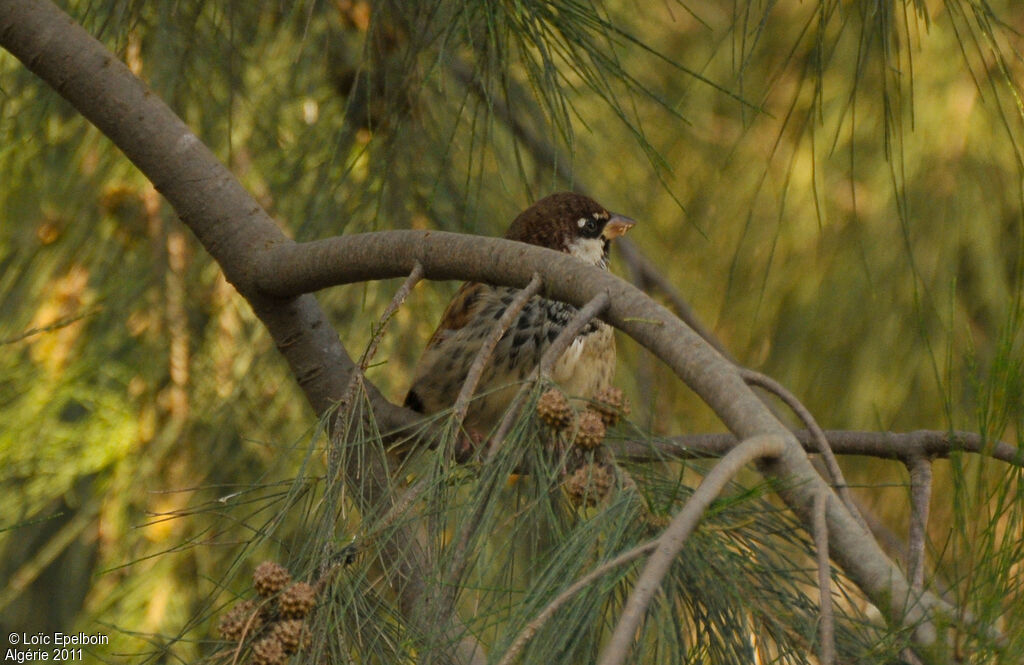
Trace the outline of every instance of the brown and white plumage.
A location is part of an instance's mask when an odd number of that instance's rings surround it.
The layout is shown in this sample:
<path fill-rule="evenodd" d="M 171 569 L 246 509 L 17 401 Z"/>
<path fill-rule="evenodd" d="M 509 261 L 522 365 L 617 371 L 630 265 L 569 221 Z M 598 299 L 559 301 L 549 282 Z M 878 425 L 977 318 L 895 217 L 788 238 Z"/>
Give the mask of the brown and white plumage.
<path fill-rule="evenodd" d="M 445 311 L 420 360 L 404 404 L 427 415 L 452 406 L 484 339 L 516 295 L 516 289 L 471 282 L 462 285 Z M 538 364 L 546 349 L 577 311 L 573 306 L 538 296 L 531 298 L 498 343 L 483 374 L 464 425 L 486 434 L 498 421 L 522 382 Z M 570 253 L 582 260 L 606 269 L 609 242 L 633 227 L 634 221 L 612 214 L 588 197 L 568 192 L 550 195 L 519 214 L 504 237 Z M 611 385 L 615 367 L 615 343 L 612 328 L 596 319 L 584 328 L 553 368 L 552 377 L 571 396 L 586 398 Z"/>

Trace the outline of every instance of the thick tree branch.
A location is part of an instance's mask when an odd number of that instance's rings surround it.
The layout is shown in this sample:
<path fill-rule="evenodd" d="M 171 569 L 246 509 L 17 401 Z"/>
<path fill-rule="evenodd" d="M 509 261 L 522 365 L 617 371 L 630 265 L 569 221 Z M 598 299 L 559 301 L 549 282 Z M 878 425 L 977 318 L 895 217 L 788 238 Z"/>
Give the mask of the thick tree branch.
<path fill-rule="evenodd" d="M 315 412 L 323 417 L 342 396 L 356 367 L 313 296 L 276 297 L 258 289 L 254 280 L 257 257 L 270 246 L 291 244 L 270 217 L 232 175 L 161 99 L 100 43 L 52 3 L 41 0 L 4 0 L 0 5 L 0 44 L 55 90 L 107 136 L 155 186 L 215 260 L 270 333 Z M 389 553 L 404 584 L 399 585 L 400 602 L 410 617 L 423 588 L 423 561 L 410 530 L 389 542 Z M 392 498 L 386 467 L 369 457 L 352 456 L 346 473 L 359 479 L 360 495 L 354 497 L 366 506 L 381 505 Z M 411 424 L 413 414 L 386 401 L 372 384 L 365 384 L 375 420 L 388 430 Z"/>
<path fill-rule="evenodd" d="M 283 297 L 336 285 L 405 275 L 418 260 L 427 279 L 461 279 L 521 288 L 537 273 L 544 280 L 546 296 L 581 307 L 600 292 L 608 292 L 610 304 L 601 317 L 633 338 L 663 361 L 711 407 L 737 438 L 745 439 L 774 434 L 787 443 L 785 453 L 759 466 L 764 474 L 779 480 L 779 494 L 810 530 L 814 499 L 818 491 L 832 491 L 812 466 L 802 447 L 745 383 L 738 368 L 670 312 L 624 280 L 560 252 L 504 239 L 425 231 L 388 231 L 331 238 L 310 243 L 270 246 L 257 266 L 257 282 L 264 291 Z M 949 607 L 930 594 L 913 594 L 905 576 L 840 500 L 826 504 L 835 560 L 894 624 L 910 627 L 919 650 L 935 663 L 946 660 L 929 617 L 934 610 L 949 611 Z"/>
<path fill-rule="evenodd" d="M 602 318 L 631 335 L 665 362 L 712 407 L 735 436 L 744 439 L 769 436 L 784 443 L 781 454 L 760 466 L 765 475 L 779 480 L 780 494 L 810 529 L 815 496 L 830 489 L 816 473 L 795 438 L 777 421 L 744 383 L 736 368 L 671 313 L 622 280 L 556 252 L 505 240 L 409 231 L 350 236 L 301 245 L 292 243 L 194 134 L 108 51 L 52 4 L 38 0 L 4 0 L 0 5 L 0 43 L 49 84 L 105 133 L 154 184 L 219 264 L 268 329 L 315 411 L 324 416 L 342 396 L 355 367 L 314 298 L 306 293 L 329 285 L 408 275 L 420 260 L 425 277 L 433 279 L 470 279 L 522 288 L 535 272 L 543 277 L 548 296 L 580 306 L 601 292 L 608 292 L 610 303 Z M 927 593 L 918 598 L 903 576 L 839 501 L 828 501 L 826 518 L 836 560 L 894 624 L 912 627 L 917 645 L 934 663 L 943 660 L 928 614 L 941 603 Z M 415 553 L 415 539 L 396 536 L 386 549 L 404 583 L 398 585 L 404 612 L 415 606 L 423 591 L 422 557 Z M 360 479 L 360 502 L 378 507 L 393 499 L 386 468 L 372 456 L 350 455 L 346 472 Z M 388 403 L 370 383 L 366 385 L 374 419 L 384 428 L 398 429 L 411 423 L 412 413 Z"/>

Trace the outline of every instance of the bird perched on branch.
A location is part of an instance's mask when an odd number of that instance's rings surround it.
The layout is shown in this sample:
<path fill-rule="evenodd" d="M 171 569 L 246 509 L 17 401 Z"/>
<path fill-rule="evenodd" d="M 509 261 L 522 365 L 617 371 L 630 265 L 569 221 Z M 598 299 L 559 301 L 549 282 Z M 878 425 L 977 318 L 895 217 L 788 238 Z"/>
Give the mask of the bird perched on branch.
<path fill-rule="evenodd" d="M 516 296 L 517 289 L 469 281 L 461 286 L 446 310 L 418 365 L 404 405 L 427 415 L 453 406 L 484 339 Z M 465 427 L 480 434 L 488 433 L 498 422 L 519 388 L 517 384 L 530 375 L 553 340 L 578 311 L 573 306 L 534 295 L 501 337 L 478 384 L 476 396 L 466 414 Z M 585 262 L 606 269 L 610 242 L 626 233 L 636 222 L 611 212 L 590 198 L 565 191 L 545 197 L 526 209 L 512 223 L 504 237 L 568 253 Z M 614 335 L 611 327 L 596 318 L 587 324 L 552 369 L 552 378 L 570 395 L 586 399 L 611 385 L 616 359 Z"/>

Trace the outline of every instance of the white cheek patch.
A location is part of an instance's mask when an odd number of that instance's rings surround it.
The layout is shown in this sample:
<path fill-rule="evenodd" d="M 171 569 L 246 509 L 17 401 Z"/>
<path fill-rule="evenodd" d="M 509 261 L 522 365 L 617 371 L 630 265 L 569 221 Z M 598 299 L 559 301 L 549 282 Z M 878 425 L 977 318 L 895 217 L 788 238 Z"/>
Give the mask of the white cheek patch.
<path fill-rule="evenodd" d="M 605 266 L 604 241 L 600 238 L 578 238 L 569 244 L 568 248 L 568 252 L 574 256 L 592 265 Z"/>
<path fill-rule="evenodd" d="M 587 222 L 588 220 L 585 218 L 581 218 L 577 220 L 577 224 L 579 228 L 583 228 Z"/>

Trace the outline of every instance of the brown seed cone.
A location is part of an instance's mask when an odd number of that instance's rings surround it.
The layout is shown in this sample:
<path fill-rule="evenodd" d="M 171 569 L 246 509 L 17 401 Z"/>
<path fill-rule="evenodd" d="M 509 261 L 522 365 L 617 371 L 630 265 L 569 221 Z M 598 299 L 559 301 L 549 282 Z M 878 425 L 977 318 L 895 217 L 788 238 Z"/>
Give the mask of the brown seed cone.
<path fill-rule="evenodd" d="M 591 408 L 600 414 L 605 426 L 611 426 L 617 423 L 621 417 L 629 416 L 631 410 L 630 403 L 621 389 L 614 387 L 609 387 L 600 391 L 593 396 L 593 401 Z"/>
<path fill-rule="evenodd" d="M 541 395 L 537 404 L 537 412 L 539 416 L 547 425 L 556 430 L 563 430 L 572 424 L 574 412 L 565 394 L 557 388 L 550 388 Z"/>
<path fill-rule="evenodd" d="M 278 600 L 280 611 L 282 616 L 289 619 L 301 619 L 307 616 L 316 603 L 316 590 L 306 582 L 297 582 L 285 589 L 280 596 Z"/>
<path fill-rule="evenodd" d="M 264 597 L 269 597 L 280 592 L 291 582 L 291 575 L 284 567 L 273 561 L 268 560 L 261 563 L 255 570 L 253 574 L 253 579 L 254 587 L 259 594 Z"/>
<path fill-rule="evenodd" d="M 292 654 L 300 650 L 308 647 L 311 643 L 311 635 L 303 620 L 299 619 L 287 619 L 275 623 L 271 628 L 270 635 L 276 637 L 280 642 L 286 654 Z"/>
<path fill-rule="evenodd" d="M 234 606 L 220 618 L 218 625 L 219 633 L 228 640 L 239 641 L 243 636 L 248 625 L 248 635 L 254 635 L 262 628 L 264 621 L 258 605 L 254 600 L 244 600 Z"/>
<path fill-rule="evenodd" d="M 272 635 L 260 639 L 253 644 L 252 649 L 252 653 L 250 661 L 251 665 L 282 665 L 287 661 L 287 656 L 283 647 L 279 639 Z"/>
<path fill-rule="evenodd" d="M 578 447 L 585 450 L 591 450 L 598 447 L 603 441 L 606 431 L 605 425 L 600 414 L 592 410 L 588 410 L 580 414 L 574 444 Z"/>
<path fill-rule="evenodd" d="M 594 506 L 605 498 L 615 484 L 615 476 L 613 470 L 606 465 L 595 463 L 590 463 L 582 466 L 566 478 L 563 485 L 571 501 L 577 506 L 581 505 Z"/>

